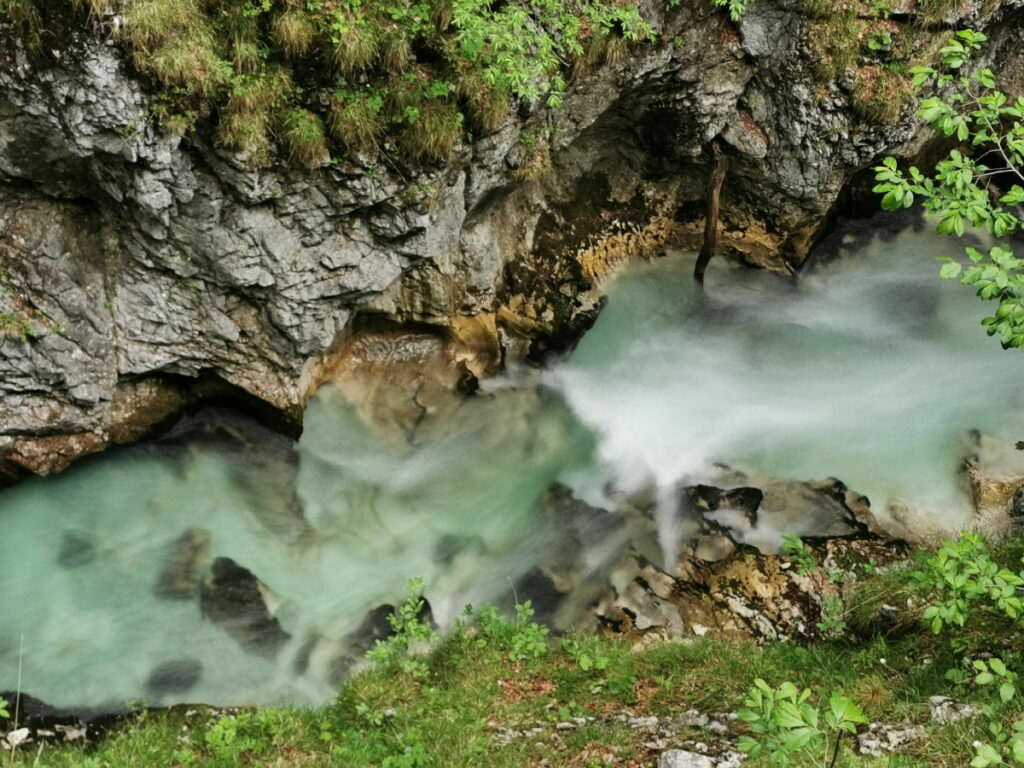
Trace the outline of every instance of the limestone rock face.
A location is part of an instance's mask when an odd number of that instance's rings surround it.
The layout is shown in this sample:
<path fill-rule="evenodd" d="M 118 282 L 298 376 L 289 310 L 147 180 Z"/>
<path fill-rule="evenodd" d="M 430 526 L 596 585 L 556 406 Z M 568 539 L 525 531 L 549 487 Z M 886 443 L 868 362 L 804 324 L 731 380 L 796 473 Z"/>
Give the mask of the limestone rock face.
<path fill-rule="evenodd" d="M 644 3 L 661 43 L 641 46 L 625 59 L 575 79 L 558 110 L 526 105 L 495 131 L 462 146 L 447 165 L 415 169 L 336 162 L 313 173 L 278 163 L 257 170 L 213 145 L 206 123 L 185 139 L 162 134 L 151 120 L 152 96 L 108 28 L 93 21 L 69 32 L 62 50 L 28 53 L 11 26 L 0 27 L 0 480 L 59 471 L 77 457 L 138 436 L 197 395 L 190 382 L 204 378 L 227 384 L 297 420 L 328 359 L 372 317 L 405 327 L 430 326 L 469 342 L 468 370 L 493 368 L 508 359 L 565 347 L 594 319 L 604 277 L 627 259 L 690 243 L 699 232 L 710 141 L 721 136 L 733 161 L 723 194 L 723 244 L 750 263 L 785 272 L 803 260 L 849 179 L 884 152 L 915 153 L 921 126 L 907 111 L 894 124 L 873 123 L 850 109 L 850 82 L 819 83 L 819 57 L 808 43 L 808 20 L 792 0 L 757 0 L 737 26 L 711 6 L 687 3 L 666 17 L 659 3 Z M 1020 69 L 1013 44 L 1014 2 L 976 8 L 970 25 L 991 34 L 984 63 L 1012 74 Z M 552 168 L 538 179 L 516 172 L 531 162 L 519 140 L 524 131 L 547 131 Z"/>

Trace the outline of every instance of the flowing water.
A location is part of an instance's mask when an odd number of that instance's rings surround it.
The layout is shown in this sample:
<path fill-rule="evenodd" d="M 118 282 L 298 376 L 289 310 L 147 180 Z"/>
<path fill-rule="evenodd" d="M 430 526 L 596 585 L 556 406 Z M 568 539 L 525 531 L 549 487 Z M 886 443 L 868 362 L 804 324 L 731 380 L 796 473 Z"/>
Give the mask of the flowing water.
<path fill-rule="evenodd" d="M 929 509 L 952 526 L 967 520 L 968 502 L 956 476 L 967 430 L 976 429 L 1012 441 L 1021 435 L 1020 355 L 987 338 L 977 324 L 987 309 L 964 288 L 937 280 L 934 256 L 956 254 L 957 244 L 923 231 L 871 239 L 863 227 L 846 235 L 854 241 L 794 282 L 716 262 L 709 271 L 707 296 L 696 297 L 689 282 L 693 256 L 677 255 L 634 267 L 614 282 L 608 307 L 570 359 L 535 377 L 513 375 L 463 403 L 437 438 L 415 447 L 382 442 L 330 386 L 313 398 L 298 446 L 234 415 L 211 411 L 188 418 L 158 442 L 113 451 L 80 464 L 58 477 L 29 480 L 0 494 L 0 594 L 5 602 L 0 630 L 0 690 L 20 688 L 57 706 L 116 708 L 130 702 L 272 703 L 325 701 L 351 661 L 367 611 L 399 601 L 410 577 L 424 577 L 434 617 L 444 627 L 469 603 L 507 599 L 537 563 L 560 551 L 562 527 L 538 508 L 540 494 L 557 479 L 599 506 L 609 485 L 628 490 L 653 485 L 659 490 L 662 543 L 670 554 L 676 545 L 675 487 L 715 477 L 719 462 L 792 479 L 840 478 L 881 508 L 897 497 Z M 257 576 L 282 638 L 275 653 L 249 652 L 200 605 L 195 582 L 217 557 L 228 557 Z"/>

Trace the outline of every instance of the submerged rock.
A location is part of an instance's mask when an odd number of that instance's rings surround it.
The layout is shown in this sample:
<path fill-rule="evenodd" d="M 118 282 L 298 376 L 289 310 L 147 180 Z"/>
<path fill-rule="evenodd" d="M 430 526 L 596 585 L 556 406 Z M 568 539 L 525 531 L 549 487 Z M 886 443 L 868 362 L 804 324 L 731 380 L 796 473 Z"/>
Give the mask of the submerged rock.
<path fill-rule="evenodd" d="M 154 592 L 157 597 L 173 599 L 191 599 L 195 597 L 199 588 L 201 571 L 206 568 L 210 555 L 210 545 L 211 537 L 208 530 L 197 528 L 190 528 L 170 544 Z"/>
<path fill-rule="evenodd" d="M 70 569 L 77 568 L 91 563 L 95 558 L 95 546 L 87 536 L 75 531 L 65 531 L 62 536 L 61 547 L 58 557 L 58 561 L 61 566 Z"/>
<path fill-rule="evenodd" d="M 202 677 L 202 663 L 196 659 L 179 659 L 163 663 L 154 668 L 147 679 L 146 688 L 151 695 L 157 698 L 172 694 L 182 694 L 194 687 Z"/>
<path fill-rule="evenodd" d="M 248 570 L 227 557 L 217 557 L 211 567 L 212 579 L 200 583 L 200 608 L 204 616 L 228 632 L 243 649 L 256 655 L 270 657 L 275 656 L 291 637 L 273 616 L 267 603 L 268 588 Z"/>

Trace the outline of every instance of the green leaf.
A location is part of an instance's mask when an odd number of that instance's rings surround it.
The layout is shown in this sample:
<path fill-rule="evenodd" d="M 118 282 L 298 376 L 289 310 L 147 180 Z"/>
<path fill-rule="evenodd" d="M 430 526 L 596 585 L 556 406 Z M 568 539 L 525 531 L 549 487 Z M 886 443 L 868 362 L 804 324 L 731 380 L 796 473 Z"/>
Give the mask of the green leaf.
<path fill-rule="evenodd" d="M 1003 682 L 999 688 L 999 694 L 1000 698 L 1004 703 L 1009 701 L 1016 695 L 1016 689 L 1013 683 L 1009 682 Z"/>
<path fill-rule="evenodd" d="M 861 709 L 853 702 L 846 697 L 838 693 L 833 693 L 830 697 L 829 703 L 831 711 L 839 721 L 847 721 L 857 723 L 867 723 L 868 719 Z"/>
<path fill-rule="evenodd" d="M 960 276 L 962 269 L 961 263 L 952 261 L 942 266 L 940 270 L 940 277 L 944 279 L 952 279 Z"/>

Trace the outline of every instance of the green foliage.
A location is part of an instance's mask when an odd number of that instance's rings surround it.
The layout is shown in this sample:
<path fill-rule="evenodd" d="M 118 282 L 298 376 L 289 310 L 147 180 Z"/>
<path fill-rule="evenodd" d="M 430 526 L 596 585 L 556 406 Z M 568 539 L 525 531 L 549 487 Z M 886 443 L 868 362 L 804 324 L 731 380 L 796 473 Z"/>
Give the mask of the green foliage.
<path fill-rule="evenodd" d="M 892 35 L 888 32 L 884 31 L 880 31 L 875 33 L 868 38 L 866 42 L 866 47 L 870 50 L 876 52 L 886 50 L 892 45 L 893 41 Z"/>
<path fill-rule="evenodd" d="M 948 95 L 925 98 L 920 103 L 919 113 L 934 131 L 980 150 L 975 158 L 953 148 L 929 176 L 914 166 L 902 171 L 894 158 L 888 157 L 875 169 L 877 182 L 874 191 L 882 195 L 883 210 L 908 208 L 920 201 L 926 211 L 938 219 L 938 232 L 961 237 L 969 226 L 986 231 L 998 239 L 1016 232 L 1023 222 L 1012 208 L 1024 201 L 1024 96 L 1013 101 L 996 86 L 996 75 L 989 69 L 980 69 L 968 75 L 959 74 L 987 38 L 982 33 L 962 29 L 941 49 L 943 72 L 926 66 L 911 69 L 916 87 L 929 82 Z M 963 284 L 975 288 L 979 299 L 998 302 L 996 312 L 982 321 L 988 334 L 998 336 L 1004 348 L 1024 346 L 1024 263 L 1006 246 L 998 245 L 984 253 L 972 248 L 965 249 L 969 264 L 944 259 L 939 275 L 947 280 L 959 278 Z M 997 187 L 995 177 L 1001 174 L 1010 181 Z"/>
<path fill-rule="evenodd" d="M 588 643 L 580 637 L 570 637 L 563 640 L 562 647 L 576 663 L 582 671 L 587 672 L 594 670 L 601 671 L 606 669 L 610 661 L 608 656 L 601 655 L 595 643 Z"/>
<path fill-rule="evenodd" d="M 995 744 L 977 741 L 974 746 L 975 754 L 970 763 L 971 768 L 987 768 L 991 766 L 1018 765 L 1024 765 L 1024 720 L 1015 720 L 1008 731 L 997 721 L 990 722 L 989 729 Z"/>
<path fill-rule="evenodd" d="M 730 17 L 733 21 L 737 21 L 741 17 L 748 7 L 750 0 L 712 0 L 712 4 L 718 7 L 722 7 L 728 9 Z"/>
<path fill-rule="evenodd" d="M 910 586 L 925 596 L 929 603 L 922 616 L 936 635 L 946 626 L 964 627 L 971 615 L 972 608 L 977 607 L 1014 621 L 1020 618 L 1024 604 L 1019 594 L 1024 585 L 1024 572 L 1016 573 L 996 563 L 991 557 L 985 541 L 979 534 L 963 531 L 957 541 L 945 542 L 934 556 L 919 551 L 916 567 L 908 573 L 907 579 Z"/>
<path fill-rule="evenodd" d="M 821 620 L 815 625 L 823 635 L 838 635 L 847 627 L 845 618 L 847 609 L 842 599 L 836 596 L 829 595 L 822 598 L 821 603 Z"/>
<path fill-rule="evenodd" d="M 0 697 L 0 718 L 9 719 L 11 715 L 8 708 L 10 704 L 2 697 Z"/>
<path fill-rule="evenodd" d="M 811 689 L 801 690 L 788 680 L 776 688 L 771 687 L 762 679 L 758 677 L 744 700 L 744 707 L 737 714 L 747 725 L 753 735 L 741 737 L 737 746 L 753 758 L 764 755 L 770 765 L 788 766 L 796 754 L 806 752 L 814 760 L 814 753 L 821 755 L 813 764 L 823 766 L 828 764 L 829 746 L 836 750 L 843 734 L 855 734 L 857 724 L 867 723 L 868 719 L 859 707 L 843 695 L 833 692 L 829 699 L 828 707 L 823 716 L 811 699 Z"/>
<path fill-rule="evenodd" d="M 801 538 L 794 534 L 783 535 L 783 542 L 780 549 L 781 554 L 789 558 L 795 564 L 798 575 L 810 575 L 817 571 L 817 563 L 811 551 L 806 548 Z"/>
<path fill-rule="evenodd" d="M 297 109 L 288 111 L 283 120 L 281 138 L 291 160 L 308 168 L 314 168 L 329 162 L 330 157 L 323 123 L 319 116 L 305 109 Z"/>
<path fill-rule="evenodd" d="M 435 639 L 436 634 L 430 626 L 421 619 L 426 605 L 423 597 L 424 585 L 422 578 L 409 580 L 407 587 L 407 598 L 395 613 L 389 614 L 388 619 L 394 634 L 387 639 L 377 641 L 376 646 L 367 653 L 368 659 L 385 668 L 394 669 L 418 677 L 426 677 L 428 668 L 418 651 Z"/>
<path fill-rule="evenodd" d="M 295 163 L 313 168 L 329 160 L 328 136 L 309 115 L 331 126 L 329 137 L 354 153 L 371 154 L 396 147 L 414 164 L 448 159 L 468 127 L 483 134 L 497 129 L 517 101 L 558 107 L 574 65 L 588 57 L 587 66 L 622 58 L 629 46 L 654 37 L 636 5 L 610 0 L 512 0 L 500 4 L 482 0 L 160 0 L 124 0 L 118 40 L 125 45 L 137 69 L 156 83 L 159 124 L 173 133 L 187 132 L 200 116 L 216 119 L 218 144 L 245 152 L 253 165 L 269 163 L 277 146 Z M 0 0 L 0 14 L 19 25 L 27 38 L 38 39 L 41 25 L 56 14 L 39 14 L 40 0 Z M 273 108 L 239 99 L 239 93 L 270 77 L 287 87 L 276 93 Z M 51 0 L 93 18 L 112 7 L 111 0 Z M 323 93 L 344 93 L 342 99 L 323 99 Z"/>
<path fill-rule="evenodd" d="M 996 686 L 1000 700 L 1005 703 L 1011 700 L 1017 693 L 1016 683 L 1018 678 L 1017 674 L 1010 670 L 1002 659 L 995 657 L 988 660 L 979 659 L 972 662 L 973 669 L 977 672 L 974 678 L 974 683 L 979 686 Z"/>

